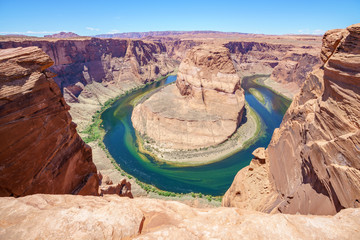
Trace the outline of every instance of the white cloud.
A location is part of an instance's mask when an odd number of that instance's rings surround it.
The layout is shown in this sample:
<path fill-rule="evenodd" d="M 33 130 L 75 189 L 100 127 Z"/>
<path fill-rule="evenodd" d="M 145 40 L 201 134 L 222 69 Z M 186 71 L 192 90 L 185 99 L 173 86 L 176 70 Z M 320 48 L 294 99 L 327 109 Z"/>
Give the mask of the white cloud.
<path fill-rule="evenodd" d="M 317 35 L 321 34 L 324 34 L 325 32 L 325 31 L 321 29 L 317 29 L 313 31 L 312 34 L 319 34 Z"/>
<path fill-rule="evenodd" d="M 111 34 L 118 33 L 121 31 L 119 30 L 113 29 L 115 30 L 112 30 L 106 33 Z"/>
<path fill-rule="evenodd" d="M 94 31 L 100 31 L 100 29 L 99 28 L 87 27 L 86 28 L 87 30 Z"/>
<path fill-rule="evenodd" d="M 321 35 L 325 33 L 325 31 L 321 29 L 312 30 L 308 29 L 302 29 L 298 30 L 298 33 L 301 34 L 310 34 L 317 35 Z"/>

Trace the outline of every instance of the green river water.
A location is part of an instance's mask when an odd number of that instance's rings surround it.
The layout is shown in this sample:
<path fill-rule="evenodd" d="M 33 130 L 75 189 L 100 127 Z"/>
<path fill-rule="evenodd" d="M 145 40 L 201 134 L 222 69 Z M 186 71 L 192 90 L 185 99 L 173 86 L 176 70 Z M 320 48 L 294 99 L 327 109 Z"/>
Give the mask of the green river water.
<path fill-rule="evenodd" d="M 256 76 L 244 78 L 242 82 L 242 86 L 245 91 L 245 98 L 251 108 L 254 109 L 261 119 L 261 126 L 262 130 L 256 141 L 246 148 L 223 160 L 206 165 L 186 167 L 180 167 L 157 161 L 150 156 L 139 152 L 136 143 L 135 131 L 131 122 L 131 116 L 133 108 L 132 104 L 133 100 L 146 92 L 150 91 L 175 81 L 177 76 L 170 76 L 167 78 L 149 85 L 141 89 L 134 91 L 118 100 L 108 109 L 102 114 L 103 126 L 106 132 L 103 141 L 112 156 L 117 162 L 123 170 L 132 175 L 141 181 L 156 186 L 158 189 L 179 193 L 197 192 L 216 196 L 223 195 L 229 187 L 238 171 L 249 164 L 252 158 L 251 154 L 257 147 L 267 147 L 271 139 L 274 129 L 280 126 L 284 113 L 290 104 L 290 101 L 270 90 L 253 82 Z M 250 88 L 254 88 L 262 94 L 265 100 L 265 104 L 260 103 L 249 91 Z"/>

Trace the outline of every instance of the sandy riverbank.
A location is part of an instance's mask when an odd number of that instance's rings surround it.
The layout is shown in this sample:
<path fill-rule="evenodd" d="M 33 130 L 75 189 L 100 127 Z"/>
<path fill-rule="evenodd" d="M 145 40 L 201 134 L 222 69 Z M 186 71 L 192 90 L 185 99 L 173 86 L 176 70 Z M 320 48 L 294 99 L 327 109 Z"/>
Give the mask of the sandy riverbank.
<path fill-rule="evenodd" d="M 251 109 L 247 103 L 246 106 L 246 120 L 232 136 L 226 141 L 218 145 L 206 148 L 191 150 L 181 150 L 165 149 L 160 147 L 153 141 L 146 141 L 137 134 L 137 139 L 140 151 L 151 155 L 159 161 L 167 162 L 169 164 L 182 166 L 203 165 L 222 160 L 223 159 L 247 147 L 252 142 L 256 140 L 260 136 L 261 126 L 261 120 L 254 110 Z"/>

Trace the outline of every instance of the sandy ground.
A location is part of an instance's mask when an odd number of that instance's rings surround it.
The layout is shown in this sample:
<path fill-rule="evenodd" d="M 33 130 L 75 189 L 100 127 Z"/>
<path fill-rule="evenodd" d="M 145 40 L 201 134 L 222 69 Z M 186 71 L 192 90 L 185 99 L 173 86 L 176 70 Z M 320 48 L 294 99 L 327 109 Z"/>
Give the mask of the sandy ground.
<path fill-rule="evenodd" d="M 178 165 L 183 165 L 187 166 L 192 165 L 202 165 L 221 160 L 234 153 L 239 151 L 245 147 L 246 142 L 257 137 L 256 134 L 258 133 L 260 121 L 258 117 L 254 111 L 250 109 L 251 108 L 247 104 L 246 107 L 247 116 L 246 114 L 247 121 L 241 125 L 237 131 L 233 136 L 223 143 L 216 146 L 209 147 L 204 149 L 188 150 L 188 151 L 165 149 L 158 146 L 150 141 L 150 143 L 146 143 L 145 141 L 137 141 L 142 142 L 143 146 L 142 146 L 141 150 L 151 154 L 160 161 L 164 161 L 171 164 Z M 150 149 L 150 152 L 146 151 Z"/>

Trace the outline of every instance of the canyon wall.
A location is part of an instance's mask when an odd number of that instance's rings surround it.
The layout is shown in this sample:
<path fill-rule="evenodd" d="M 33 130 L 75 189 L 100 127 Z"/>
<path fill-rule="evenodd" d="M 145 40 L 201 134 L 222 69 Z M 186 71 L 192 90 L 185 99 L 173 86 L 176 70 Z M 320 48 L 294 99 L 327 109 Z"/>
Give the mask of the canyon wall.
<path fill-rule="evenodd" d="M 94 83 L 98 89 L 84 89 L 83 98 L 89 98 L 95 95 L 100 95 L 106 92 L 102 87 L 116 89 L 117 94 L 128 85 L 141 84 L 171 72 L 179 66 L 181 60 L 185 57 L 186 51 L 194 46 L 214 41 L 210 39 L 193 39 L 167 38 L 153 39 L 149 41 L 145 40 L 107 39 L 81 37 L 74 39 L 53 39 L 49 38 L 31 39 L 16 39 L 8 38 L 0 39 L 0 49 L 33 46 L 38 46 L 54 60 L 55 64 L 49 69 L 57 75 L 54 79 L 61 89 L 68 103 L 79 102 L 79 97 L 86 85 Z M 272 74 L 273 79 L 283 83 L 295 81 L 300 87 L 307 75 L 318 62 L 318 47 L 316 43 L 298 42 L 289 42 L 285 39 L 275 43 L 262 42 L 261 38 L 254 41 L 248 41 L 240 39 L 236 41 L 229 41 L 225 38 L 214 43 L 221 45 L 225 42 L 225 47 L 229 49 L 238 73 L 244 76 L 254 74 Z M 102 97 L 98 96 L 98 100 L 102 101 Z"/>
<path fill-rule="evenodd" d="M 304 80 L 306 75 L 314 66 L 310 64 L 297 64 L 297 59 L 293 57 L 283 59 L 286 55 L 307 53 L 316 58 L 318 57 L 314 52 L 318 53 L 318 46 L 316 38 L 309 41 L 299 40 L 286 37 L 278 40 L 264 37 L 249 39 L 240 37 L 230 41 L 226 39 L 226 35 L 215 38 L 184 38 L 180 36 L 157 38 L 146 40 L 112 39 L 107 39 L 84 37 L 80 37 L 69 39 L 0 37 L 0 49 L 20 47 L 38 46 L 53 59 L 54 65 L 49 69 L 57 75 L 53 78 L 60 87 L 66 102 L 71 106 L 70 113 L 73 119 L 77 124 L 80 131 L 84 130 L 97 110 L 110 98 L 114 98 L 127 91 L 176 70 L 190 48 L 205 43 L 224 44 L 229 50 L 238 74 L 244 76 L 255 74 L 270 74 L 274 71 L 275 80 L 281 82 L 280 87 L 290 81 L 290 86 L 285 87 L 291 91 L 290 97 L 297 91 Z M 291 84 L 295 79 L 297 83 Z M 289 65 L 295 67 L 289 69 Z"/>
<path fill-rule="evenodd" d="M 22 196 L 37 193 L 62 194 L 88 194 L 97 195 L 99 181 L 96 171 L 96 167 L 92 161 L 92 155 L 91 148 L 84 143 L 76 131 L 76 124 L 72 122 L 69 112 L 69 107 L 66 103 L 59 88 L 52 78 L 54 74 L 47 70 L 53 63 L 52 59 L 37 47 L 29 47 L 0 50 L 0 137 L 1 141 L 0 148 L 0 196 Z"/>
<path fill-rule="evenodd" d="M 290 52 L 286 54 L 282 58 L 278 65 L 275 67 L 271 73 L 271 78 L 277 82 L 285 84 L 290 83 L 294 83 L 298 86 L 301 87 L 310 72 L 311 73 L 316 68 L 320 67 L 321 63 L 318 52 L 312 54 L 305 50 L 304 52 Z"/>
<path fill-rule="evenodd" d="M 156 42 L 146 42 L 139 40 L 104 39 L 92 38 L 85 38 L 81 39 L 53 40 L 13 41 L 0 41 L 0 48 L 8 48 L 34 46 L 38 46 L 53 59 L 55 65 L 49 69 L 58 75 L 54 79 L 64 92 L 65 96 L 71 94 L 75 102 L 85 85 L 97 82 L 104 84 L 112 82 L 116 86 L 119 82 L 134 81 L 141 83 L 149 81 L 174 70 L 178 63 L 167 57 L 166 48 L 164 44 Z M 71 97 L 66 98 L 71 102 Z"/>
<path fill-rule="evenodd" d="M 311 74 L 296 97 L 285 115 L 280 128 L 275 131 L 267 150 L 263 150 L 263 160 L 261 164 L 255 158 L 250 166 L 240 171 L 235 178 L 233 184 L 225 195 L 223 201 L 223 206 L 237 206 L 269 212 L 279 211 L 284 213 L 321 214 L 334 214 L 344 208 L 359 207 L 360 195 L 360 83 L 360 24 L 350 26 L 344 30 L 331 30 L 324 35 L 321 56 L 324 66 Z M 247 178 L 247 186 L 241 183 Z M 254 192 L 253 188 L 263 190 Z"/>
<path fill-rule="evenodd" d="M 49 69 L 57 75 L 53 78 L 60 87 L 66 102 L 71 105 L 70 113 L 81 131 L 90 123 L 91 117 L 99 108 L 103 104 L 109 99 L 117 96 L 132 88 L 142 85 L 147 82 L 154 80 L 175 70 L 178 66 L 186 48 L 197 44 L 193 41 L 183 41 L 179 40 L 166 44 L 156 41 L 152 42 L 137 40 L 110 39 L 88 38 L 64 39 L 35 39 L 11 39 L 4 38 L 0 42 L 0 49 L 20 47 L 37 46 L 50 56 L 55 64 Z"/>
<path fill-rule="evenodd" d="M 134 128 L 142 134 L 156 142 L 160 147 L 172 149 L 194 149 L 216 145 L 225 141 L 236 131 L 239 126 L 241 121 L 245 103 L 244 91 L 240 88 L 240 78 L 235 69 L 228 50 L 224 47 L 211 45 L 202 45 L 193 48 L 187 52 L 187 55 L 180 65 L 176 82 L 176 86 L 174 85 L 168 86 L 153 95 L 147 100 L 137 105 L 134 109 L 132 116 L 132 121 Z"/>
<path fill-rule="evenodd" d="M 316 44 L 316 42 L 311 44 L 300 43 L 287 43 L 285 40 L 284 43 L 251 42 L 250 42 L 243 41 L 245 42 L 230 42 L 224 45 L 230 50 L 236 67 L 238 71 L 242 76 L 246 76 L 256 74 L 269 74 L 274 81 L 285 84 L 294 82 L 297 86 L 297 88 L 300 88 L 309 73 L 320 64 L 319 52 L 319 48 Z"/>

